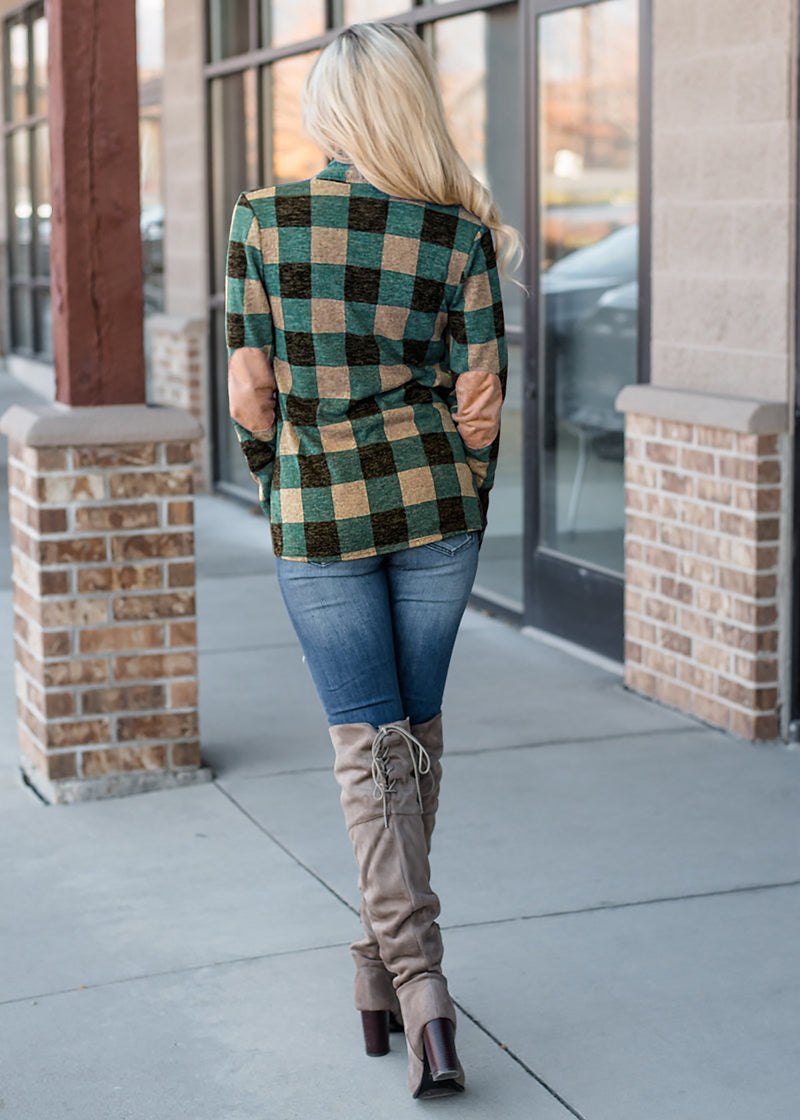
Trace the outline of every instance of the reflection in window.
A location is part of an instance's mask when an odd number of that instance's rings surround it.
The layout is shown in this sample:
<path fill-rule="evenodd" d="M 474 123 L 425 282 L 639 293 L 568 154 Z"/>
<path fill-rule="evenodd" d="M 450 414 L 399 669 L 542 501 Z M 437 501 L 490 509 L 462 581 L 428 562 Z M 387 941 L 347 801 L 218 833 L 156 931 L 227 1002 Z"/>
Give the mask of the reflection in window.
<path fill-rule="evenodd" d="M 473 174 L 489 186 L 505 220 L 520 230 L 523 222 L 521 85 L 518 8 L 508 7 L 437 21 L 427 32 L 435 57 L 448 124 L 457 147 Z M 500 456 L 490 504 L 491 512 L 481 554 L 475 589 L 516 606 L 523 602 L 523 455 L 522 451 L 523 411 L 523 366 L 521 346 L 510 344 L 508 386 L 503 412 Z M 506 322 L 511 329 L 522 325 L 523 299 L 520 289 L 508 281 L 502 281 Z"/>
<path fill-rule="evenodd" d="M 211 164 L 212 230 L 212 266 L 218 285 L 222 286 L 225 256 L 232 212 L 238 195 L 244 190 L 258 187 L 257 165 L 256 74 L 251 70 L 213 80 L 211 84 Z"/>
<path fill-rule="evenodd" d="M 14 349 L 29 353 L 33 351 L 33 333 L 32 290 L 26 287 L 11 287 L 11 326 Z"/>
<path fill-rule="evenodd" d="M 50 257 L 50 238 L 52 210 L 50 188 L 49 132 L 48 124 L 40 124 L 33 131 L 35 155 L 35 164 L 34 221 L 36 252 L 35 273 L 39 276 L 49 275 Z"/>
<path fill-rule="evenodd" d="M 606 0 L 590 6 L 547 15 L 539 20 L 542 85 L 541 136 L 542 186 L 544 195 L 543 263 L 545 267 L 576 249 L 591 245 L 621 226 L 637 220 L 638 85 L 638 6 L 630 0 Z"/>
<path fill-rule="evenodd" d="M 313 176 L 325 165 L 325 159 L 318 146 L 303 134 L 301 126 L 301 90 L 303 81 L 316 56 L 316 52 L 279 60 L 270 66 L 272 103 L 272 182 L 281 183 L 302 180 Z"/>
<path fill-rule="evenodd" d="M 140 212 L 145 318 L 164 309 L 164 202 L 162 140 L 162 118 L 164 51 L 164 0 L 136 0 L 137 54 L 139 98 Z M 145 321 L 145 359 L 149 377 L 151 366 L 151 344 L 148 325 Z"/>
<path fill-rule="evenodd" d="M 48 110 L 48 77 L 47 73 L 48 57 L 48 27 L 46 18 L 43 13 L 33 21 L 32 28 L 33 54 L 34 114 L 46 114 Z"/>
<path fill-rule="evenodd" d="M 164 65 L 164 0 L 136 0 L 136 24 L 138 80 L 142 83 L 162 76 Z"/>
<path fill-rule="evenodd" d="M 41 315 L 45 313 L 44 299 L 49 281 L 49 251 L 51 220 L 47 104 L 47 26 L 42 2 L 30 4 L 4 24 L 5 93 L 6 117 L 11 126 L 6 135 L 6 179 L 8 230 L 7 258 L 10 283 L 10 348 L 27 354 L 46 355 L 50 349 Z"/>
<path fill-rule="evenodd" d="M 343 9 L 344 16 L 343 23 L 347 24 L 364 21 L 373 21 L 396 15 L 412 6 L 409 0 L 344 0 Z"/>
<path fill-rule="evenodd" d="M 11 144 L 11 176 L 10 191 L 12 210 L 12 226 L 10 239 L 11 261 L 11 271 L 14 276 L 30 275 L 32 266 L 31 254 L 32 244 L 33 210 L 30 171 L 29 130 L 21 129 L 12 133 Z"/>
<path fill-rule="evenodd" d="M 252 502 L 256 499 L 253 482 L 236 434 L 230 421 L 227 388 L 227 353 L 224 308 L 217 308 L 211 312 L 211 324 L 214 367 L 218 374 L 214 379 L 215 404 L 218 421 L 216 432 L 216 446 L 217 468 L 220 478 L 244 491 Z"/>
<path fill-rule="evenodd" d="M 295 43 L 321 35 L 325 30 L 325 0 L 262 0 L 263 39 L 265 44 L 277 47 Z"/>
<path fill-rule="evenodd" d="M 145 314 L 162 310 L 164 305 L 163 277 L 164 263 L 164 217 L 161 150 L 162 142 L 162 132 L 160 111 L 145 110 L 140 113 L 139 123 L 140 171 L 140 229 L 142 245 Z"/>
<path fill-rule="evenodd" d="M 250 42 L 250 0 L 209 0 L 208 10 L 209 14 L 208 36 L 210 61 L 217 61 L 246 52 L 257 44 Z"/>
<path fill-rule="evenodd" d="M 475 177 L 488 185 L 505 221 L 521 231 L 523 223 L 522 174 L 521 146 L 522 142 L 521 93 L 517 9 L 506 8 L 487 13 L 480 12 L 439 21 L 432 26 L 431 45 L 434 53 L 448 126 L 457 148 Z M 523 295 L 516 285 L 503 281 L 504 304 L 507 324 L 522 327 Z"/>
<path fill-rule="evenodd" d="M 477 12 L 434 24 L 433 42 L 440 87 L 447 114 L 450 131 L 456 146 L 474 176 L 484 183 L 488 183 L 486 156 L 487 130 L 487 115 L 486 50 L 487 16 L 485 12 Z"/>
<path fill-rule="evenodd" d="M 49 290 L 45 289 L 36 292 L 36 306 L 37 312 L 36 316 L 37 330 L 36 351 L 44 358 L 53 360 L 52 333 L 52 322 L 51 299 Z"/>
<path fill-rule="evenodd" d="M 29 115 L 28 79 L 29 73 L 29 35 L 27 22 L 21 19 L 7 27 L 7 81 L 6 114 L 8 119 L 18 120 Z"/>
<path fill-rule="evenodd" d="M 541 466 L 540 545 L 610 572 L 622 573 L 624 559 L 623 418 L 613 406 L 620 389 L 637 379 L 638 299 L 638 0 L 604 0 L 586 7 L 543 15 L 539 21 L 541 242 L 539 247 L 542 297 L 539 365 L 542 371 L 540 441 Z"/>

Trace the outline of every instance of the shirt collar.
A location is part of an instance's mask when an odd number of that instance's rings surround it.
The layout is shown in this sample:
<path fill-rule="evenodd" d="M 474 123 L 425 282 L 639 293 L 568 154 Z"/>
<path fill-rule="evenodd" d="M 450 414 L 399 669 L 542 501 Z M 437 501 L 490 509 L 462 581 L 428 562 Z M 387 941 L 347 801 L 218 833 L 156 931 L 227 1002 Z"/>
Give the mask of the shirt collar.
<path fill-rule="evenodd" d="M 315 178 L 329 179 L 344 182 L 360 182 L 362 183 L 367 181 L 354 165 L 350 163 L 344 163 L 334 159 L 330 161 L 327 167 L 318 173 Z"/>

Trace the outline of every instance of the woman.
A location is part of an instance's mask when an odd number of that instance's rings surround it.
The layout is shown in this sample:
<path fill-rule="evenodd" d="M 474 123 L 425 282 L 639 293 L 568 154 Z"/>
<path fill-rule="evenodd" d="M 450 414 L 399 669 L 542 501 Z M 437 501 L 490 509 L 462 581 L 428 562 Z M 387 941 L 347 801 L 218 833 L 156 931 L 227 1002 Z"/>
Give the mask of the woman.
<path fill-rule="evenodd" d="M 442 750 L 441 701 L 455 637 L 473 583 L 499 444 L 499 414 L 505 390 L 506 350 L 493 232 L 505 264 L 520 246 L 516 232 L 503 224 L 487 191 L 470 174 L 448 135 L 432 60 L 417 35 L 401 26 L 378 22 L 350 26 L 324 49 L 305 80 L 303 129 L 329 156 L 329 166 L 309 180 L 242 193 L 233 213 L 226 286 L 231 416 L 271 527 L 280 588 L 328 719 L 343 807 L 359 868 L 364 936 L 351 947 L 356 966 L 355 1002 L 362 1015 L 367 1054 L 386 1054 L 390 1024 L 407 1033 L 410 1089 L 415 1098 L 462 1091 L 464 1078 L 454 1045 L 455 1013 L 443 972 L 438 898 L 430 888 L 428 856 L 438 800 Z"/>

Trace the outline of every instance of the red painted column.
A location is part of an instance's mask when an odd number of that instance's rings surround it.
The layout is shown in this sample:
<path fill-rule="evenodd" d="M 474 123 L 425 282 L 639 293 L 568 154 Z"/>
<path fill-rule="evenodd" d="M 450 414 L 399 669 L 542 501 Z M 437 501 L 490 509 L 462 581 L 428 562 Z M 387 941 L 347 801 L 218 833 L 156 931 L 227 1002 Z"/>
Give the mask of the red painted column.
<path fill-rule="evenodd" d="M 139 205 L 138 95 L 136 60 L 135 0 L 48 0 L 49 47 L 50 141 L 52 194 L 51 273 L 56 400 L 74 406 L 144 403 L 143 300 Z"/>

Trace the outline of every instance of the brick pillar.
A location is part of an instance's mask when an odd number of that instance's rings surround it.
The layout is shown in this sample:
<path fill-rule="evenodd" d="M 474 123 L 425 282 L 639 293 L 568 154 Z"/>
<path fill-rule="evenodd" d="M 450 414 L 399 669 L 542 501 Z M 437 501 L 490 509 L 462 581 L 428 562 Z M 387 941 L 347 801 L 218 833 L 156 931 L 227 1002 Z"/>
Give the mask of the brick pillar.
<path fill-rule="evenodd" d="M 787 684 L 781 656 L 788 612 L 781 609 L 781 572 L 788 569 L 785 504 L 788 411 L 785 405 L 645 386 L 628 386 L 616 404 L 626 415 L 626 522 L 625 677 L 628 687 L 750 739 L 773 739 L 780 735 L 780 711 Z"/>
<path fill-rule="evenodd" d="M 184 409 L 189 412 L 199 421 L 206 433 L 210 431 L 208 409 L 207 381 L 205 372 L 208 328 L 205 320 L 192 317 L 158 314 L 150 316 L 148 325 L 151 341 L 151 370 L 149 397 L 153 403 Z M 210 485 L 210 447 L 207 436 L 195 449 L 193 464 L 195 492 L 206 492 Z"/>
<path fill-rule="evenodd" d="M 183 411 L 135 405 L 69 409 L 50 404 L 31 409 L 14 406 L 2 417 L 0 428 L 8 435 L 18 729 L 24 775 L 47 801 L 62 802 L 112 796 L 208 780 L 212 773 L 201 765 L 197 707 L 196 625 L 191 448 L 201 433 L 198 423 Z"/>

